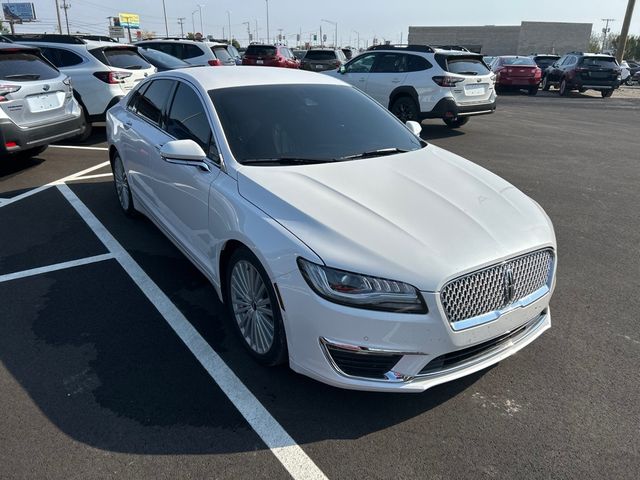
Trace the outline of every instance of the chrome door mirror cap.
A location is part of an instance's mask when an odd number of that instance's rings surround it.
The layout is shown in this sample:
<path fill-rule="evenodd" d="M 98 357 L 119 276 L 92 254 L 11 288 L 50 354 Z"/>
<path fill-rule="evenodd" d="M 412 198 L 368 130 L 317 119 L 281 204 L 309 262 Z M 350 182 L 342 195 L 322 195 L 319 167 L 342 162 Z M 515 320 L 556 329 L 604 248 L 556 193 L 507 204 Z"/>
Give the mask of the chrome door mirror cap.
<path fill-rule="evenodd" d="M 409 120 L 406 123 L 407 128 L 415 135 L 419 137 L 423 128 L 419 122 Z"/>
<path fill-rule="evenodd" d="M 160 154 L 163 159 L 170 163 L 199 167 L 208 171 L 210 170 L 209 165 L 205 162 L 206 154 L 198 144 L 192 140 L 187 139 L 185 140 L 175 140 L 165 143 L 160 149 Z"/>

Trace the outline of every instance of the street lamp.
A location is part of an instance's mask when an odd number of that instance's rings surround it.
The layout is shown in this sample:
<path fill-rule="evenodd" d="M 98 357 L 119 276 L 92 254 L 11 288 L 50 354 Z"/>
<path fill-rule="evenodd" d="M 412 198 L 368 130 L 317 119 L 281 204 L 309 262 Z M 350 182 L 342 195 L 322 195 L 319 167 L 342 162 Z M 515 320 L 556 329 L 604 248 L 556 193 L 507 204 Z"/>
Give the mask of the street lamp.
<path fill-rule="evenodd" d="M 233 37 L 231 31 L 231 20 L 230 13 L 232 13 L 228 10 L 226 11 L 228 18 L 228 24 L 229 28 L 228 30 L 229 40 L 230 45 L 232 42 Z"/>
<path fill-rule="evenodd" d="M 357 31 L 353 30 L 353 32 L 357 34 L 357 47 L 358 53 L 360 50 L 360 33 Z"/>
<path fill-rule="evenodd" d="M 198 14 L 198 10 L 196 9 L 191 13 L 192 19 L 192 27 L 194 38 L 195 36 L 196 30 L 194 16 L 197 12 Z"/>
<path fill-rule="evenodd" d="M 203 23 L 202 8 L 205 5 L 198 4 L 200 19 L 200 32 L 203 37 L 204 37 Z"/>
<path fill-rule="evenodd" d="M 323 19 L 320 20 L 323 22 L 325 22 L 334 25 L 335 29 L 334 36 L 334 48 L 337 48 L 338 29 L 338 25 L 337 22 L 329 20 Z"/>
<path fill-rule="evenodd" d="M 267 43 L 271 42 L 270 41 L 270 35 L 269 16 L 269 0 L 265 0 L 266 2 L 266 11 L 267 31 Z"/>

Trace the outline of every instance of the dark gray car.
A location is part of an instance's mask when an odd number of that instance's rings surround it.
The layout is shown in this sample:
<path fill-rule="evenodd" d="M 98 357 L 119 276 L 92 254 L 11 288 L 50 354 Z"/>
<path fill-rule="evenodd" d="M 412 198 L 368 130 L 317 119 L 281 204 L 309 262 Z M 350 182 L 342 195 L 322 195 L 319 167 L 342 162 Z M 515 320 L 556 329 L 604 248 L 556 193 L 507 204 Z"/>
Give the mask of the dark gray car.
<path fill-rule="evenodd" d="M 347 61 L 346 57 L 341 49 L 316 48 L 308 50 L 301 62 L 301 68 L 305 70 L 322 72 L 320 71 L 337 70 L 341 65 Z"/>

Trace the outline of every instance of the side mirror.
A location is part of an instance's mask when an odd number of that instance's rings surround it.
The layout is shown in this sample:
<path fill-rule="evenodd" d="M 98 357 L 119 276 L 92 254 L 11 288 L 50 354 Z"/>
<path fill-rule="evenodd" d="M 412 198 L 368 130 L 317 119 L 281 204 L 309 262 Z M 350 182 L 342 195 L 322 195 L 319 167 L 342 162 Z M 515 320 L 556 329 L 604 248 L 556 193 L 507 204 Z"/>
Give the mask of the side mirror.
<path fill-rule="evenodd" d="M 340 66 L 338 70 L 339 73 L 341 74 L 345 74 L 346 72 L 346 67 L 344 65 L 340 65 Z"/>
<path fill-rule="evenodd" d="M 415 121 L 406 121 L 406 125 L 409 130 L 415 135 L 419 137 L 421 133 L 422 129 L 422 128 L 421 124 Z"/>
<path fill-rule="evenodd" d="M 175 140 L 167 142 L 161 147 L 160 152 L 161 157 L 167 162 L 177 164 L 198 167 L 206 171 L 210 171 L 209 165 L 205 162 L 206 154 L 198 144 L 192 140 Z"/>

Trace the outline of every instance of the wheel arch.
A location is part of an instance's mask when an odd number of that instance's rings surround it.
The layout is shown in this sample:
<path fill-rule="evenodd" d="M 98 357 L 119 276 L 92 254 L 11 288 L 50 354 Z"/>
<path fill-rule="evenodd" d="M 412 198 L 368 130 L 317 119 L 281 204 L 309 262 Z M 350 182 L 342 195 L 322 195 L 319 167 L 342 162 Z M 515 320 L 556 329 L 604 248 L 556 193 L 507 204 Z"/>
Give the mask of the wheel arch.
<path fill-rule="evenodd" d="M 390 109 L 395 101 L 399 98 L 405 96 L 409 97 L 415 101 L 419 111 L 421 110 L 420 105 L 419 98 L 418 94 L 416 90 L 413 86 L 399 86 L 394 89 L 391 93 L 389 97 L 389 101 L 388 108 Z"/>

